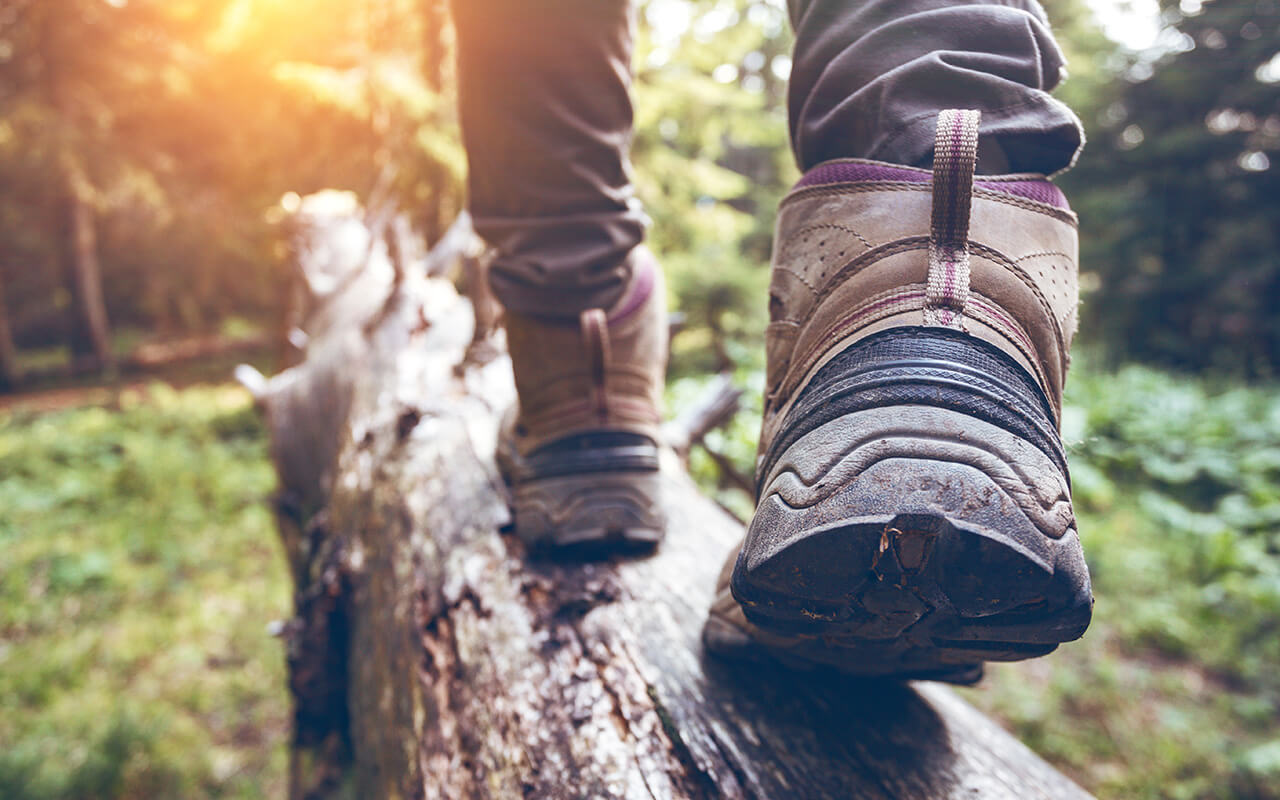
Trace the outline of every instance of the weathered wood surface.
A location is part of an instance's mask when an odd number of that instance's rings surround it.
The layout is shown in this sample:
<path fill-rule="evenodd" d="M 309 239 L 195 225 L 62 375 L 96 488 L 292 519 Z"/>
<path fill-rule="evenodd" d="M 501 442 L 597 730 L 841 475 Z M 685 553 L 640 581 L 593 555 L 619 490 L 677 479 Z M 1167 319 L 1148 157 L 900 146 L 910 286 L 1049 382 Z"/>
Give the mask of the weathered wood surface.
<path fill-rule="evenodd" d="M 279 517 L 298 587 L 298 616 L 284 626 L 297 705 L 293 796 L 472 798 L 1075 798 L 1087 795 L 947 689 L 929 684 L 899 685 L 793 673 L 767 665 L 722 663 L 702 653 L 699 632 L 722 560 L 742 535 L 741 525 L 697 493 L 673 456 L 669 468 L 669 538 L 653 558 L 581 564 L 529 560 L 518 540 L 503 528 L 508 512 L 492 457 L 501 413 L 515 397 L 506 356 L 456 370 L 471 341 L 471 306 L 442 281 L 371 268 L 355 276 L 316 318 L 304 362 L 260 388 L 283 484 Z"/>

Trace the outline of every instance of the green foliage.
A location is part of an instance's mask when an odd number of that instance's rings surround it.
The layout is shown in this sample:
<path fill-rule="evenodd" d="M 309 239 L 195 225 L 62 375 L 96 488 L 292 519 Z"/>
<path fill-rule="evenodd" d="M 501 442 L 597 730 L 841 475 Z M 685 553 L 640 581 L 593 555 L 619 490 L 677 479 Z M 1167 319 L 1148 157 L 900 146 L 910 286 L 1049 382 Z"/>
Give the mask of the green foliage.
<path fill-rule="evenodd" d="M 288 613 L 288 579 L 266 502 L 274 481 L 258 416 L 244 392 L 230 388 L 171 389 L 160 385 L 120 396 L 121 411 L 89 408 L 39 415 L 0 412 L 0 544 L 6 555 L 0 566 L 0 742 L 0 797 L 28 800 L 157 797 L 282 797 L 288 712 L 282 648 L 266 634 L 265 623 Z"/>
<path fill-rule="evenodd" d="M 772 66 L 790 51 L 790 35 L 780 3 L 757 0 L 725 0 L 691 3 L 651 0 L 640 5 L 642 23 L 635 61 L 636 131 L 633 147 L 638 192 L 654 222 L 650 243 L 663 259 L 677 308 L 687 315 L 687 323 L 702 346 L 677 353 L 675 371 L 720 371 L 733 366 L 732 343 L 762 343 L 774 208 L 796 176 L 787 141 L 784 80 Z"/>
<path fill-rule="evenodd" d="M 1091 132 L 1094 118 L 1107 102 L 1116 78 L 1115 72 L 1116 44 L 1106 37 L 1096 19 L 1091 4 L 1084 0 L 1041 0 L 1049 18 L 1055 38 L 1067 59 L 1068 75 L 1053 93 L 1078 114 Z M 1086 152 L 1093 158 L 1094 152 L 1090 147 Z"/>
<path fill-rule="evenodd" d="M 696 447 L 691 450 L 688 466 L 689 473 L 707 494 L 740 519 L 748 520 L 754 511 L 754 497 L 734 485 L 707 452 L 707 448 L 728 459 L 739 474 L 749 480 L 753 479 L 757 445 L 763 409 L 764 373 L 757 351 L 745 352 L 739 345 L 730 349 L 740 366 L 732 372 L 735 386 L 742 390 L 739 411 L 727 426 L 709 432 L 704 440 L 704 447 Z M 669 409 L 683 409 L 696 402 L 706 389 L 711 378 L 703 373 L 669 380 L 667 387 L 666 404 Z M 686 333 L 674 339 L 673 353 L 678 355 L 689 343 Z"/>
<path fill-rule="evenodd" d="M 1273 667 L 1280 659 L 1275 627 L 1280 611 L 1280 390 L 1274 385 L 1249 388 L 1186 378 L 1133 366 L 1112 373 L 1091 368 L 1086 361 L 1069 382 L 1063 429 L 1070 448 L 1074 498 L 1097 601 L 1094 624 L 1081 643 L 1066 645 L 1044 662 L 999 667 L 971 699 L 1006 719 L 1025 742 L 1060 765 L 1103 798 L 1280 798 L 1280 777 L 1268 755 L 1276 750 L 1274 721 L 1280 712 L 1280 683 Z"/>
<path fill-rule="evenodd" d="M 1272 667 L 1280 661 L 1280 640 L 1272 634 L 1280 612 L 1280 405 L 1275 387 L 1210 389 L 1206 384 L 1131 366 L 1114 374 L 1083 374 L 1071 386 L 1069 422 L 1083 434 L 1072 452 L 1076 502 L 1086 512 L 1109 513 L 1119 508 L 1140 517 L 1145 528 L 1158 532 L 1164 546 L 1153 561 L 1133 548 L 1116 556 L 1127 560 L 1129 586 L 1137 581 L 1162 595 L 1161 606 L 1132 613 L 1117 621 L 1126 640 L 1136 645 L 1150 645 L 1171 656 L 1191 657 L 1226 680 L 1260 685 L 1280 696 L 1280 679 Z M 1105 585 L 1108 578 L 1104 564 L 1097 579 Z"/>
<path fill-rule="evenodd" d="M 221 319 L 237 314 L 268 320 L 283 301 L 284 264 L 278 223 L 282 195 L 333 187 L 369 194 L 381 174 L 394 174 L 390 193 L 432 240 L 460 209 L 463 165 L 443 40 L 445 25 L 439 4 L 402 0 L 204 0 L 176 3 L 163 0 L 24 0 L 7 6 L 0 25 L 6 56 L 0 59 L 0 237 L 0 281 L 5 282 L 16 335 L 29 346 L 61 341 L 69 295 L 65 290 L 64 205 L 72 189 L 91 204 L 98 222 L 97 247 L 111 319 L 165 333 L 215 329 Z"/>
<path fill-rule="evenodd" d="M 1088 295 L 1081 329 L 1116 355 L 1194 368 L 1217 367 L 1259 375 L 1273 375 L 1280 362 L 1280 317 L 1275 312 L 1275 298 L 1280 297 L 1280 240 L 1275 223 L 1280 211 L 1280 121 L 1280 7 L 1275 2 L 1163 2 L 1165 27 L 1159 52 L 1110 59 L 1115 81 L 1099 88 L 1089 105 L 1080 109 L 1090 133 L 1090 144 L 1078 167 L 1062 180 L 1081 218 L 1083 264 L 1100 278 L 1100 288 Z"/>

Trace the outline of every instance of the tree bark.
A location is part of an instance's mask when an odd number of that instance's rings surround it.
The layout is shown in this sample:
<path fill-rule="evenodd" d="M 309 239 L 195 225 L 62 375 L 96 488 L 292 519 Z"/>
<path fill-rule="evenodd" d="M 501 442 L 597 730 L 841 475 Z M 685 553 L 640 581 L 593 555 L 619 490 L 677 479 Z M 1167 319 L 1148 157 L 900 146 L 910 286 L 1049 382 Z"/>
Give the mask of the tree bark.
<path fill-rule="evenodd" d="M 492 459 L 501 413 L 515 398 L 507 356 L 459 368 L 472 337 L 470 304 L 441 279 L 402 278 L 395 301 L 386 303 L 390 271 L 372 262 L 318 309 L 305 361 L 258 388 L 282 482 L 278 516 L 297 586 L 297 616 L 284 625 L 296 710 L 292 797 L 535 798 L 1079 798 L 1086 794 L 943 686 L 866 682 L 818 673 L 799 674 L 768 664 L 729 664 L 704 654 L 698 638 L 720 564 L 742 536 L 742 526 L 698 494 L 672 454 L 666 461 L 669 537 L 654 557 L 583 563 L 532 560 L 509 530 L 505 495 Z"/>
<path fill-rule="evenodd" d="M 94 193 L 83 158 L 81 110 L 84 104 L 63 67 L 65 28 L 55 10 L 36 8 L 45 12 L 36 18 L 41 53 L 40 86 L 53 118 L 50 134 L 57 178 L 53 224 L 60 270 L 71 300 L 69 310 L 69 342 L 73 373 L 84 369 L 111 370 L 114 366 L 97 246 L 96 220 L 92 200 Z"/>
<path fill-rule="evenodd" d="M 6 391 L 14 389 L 21 383 L 22 377 L 21 370 L 18 363 L 17 352 L 12 336 L 5 293 L 3 270 L 0 270 L 0 391 Z"/>
<path fill-rule="evenodd" d="M 102 286 L 101 268 L 98 260 L 95 211 L 85 195 L 90 191 L 82 171 L 67 158 L 64 167 L 63 205 L 61 210 L 63 227 L 61 236 L 63 272 L 71 298 L 71 332 L 70 343 L 73 360 L 90 362 L 94 370 L 108 370 L 114 368 L 114 358 L 111 348 L 109 325 Z"/>

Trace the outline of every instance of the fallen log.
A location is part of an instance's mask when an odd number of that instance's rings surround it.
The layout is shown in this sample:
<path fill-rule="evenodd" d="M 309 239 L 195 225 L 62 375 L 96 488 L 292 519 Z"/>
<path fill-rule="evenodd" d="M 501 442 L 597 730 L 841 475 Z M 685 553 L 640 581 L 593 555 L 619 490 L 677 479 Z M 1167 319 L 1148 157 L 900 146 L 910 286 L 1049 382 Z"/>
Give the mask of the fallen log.
<path fill-rule="evenodd" d="M 509 530 L 505 493 L 492 460 L 500 416 L 515 396 L 506 355 L 468 364 L 473 325 L 470 304 L 443 280 L 374 267 L 358 274 L 317 313 L 303 363 L 255 387 L 267 417 L 281 483 L 278 517 L 297 588 L 295 618 L 280 626 L 288 651 L 295 712 L 292 797 L 473 798 L 1079 798 L 1084 792 L 947 689 L 936 685 L 856 682 L 836 676 L 792 673 L 772 665 L 724 663 L 704 654 L 698 637 L 721 562 L 742 536 L 742 526 L 698 493 L 672 454 L 667 461 L 669 538 L 654 557 L 586 563 L 531 560 Z"/>

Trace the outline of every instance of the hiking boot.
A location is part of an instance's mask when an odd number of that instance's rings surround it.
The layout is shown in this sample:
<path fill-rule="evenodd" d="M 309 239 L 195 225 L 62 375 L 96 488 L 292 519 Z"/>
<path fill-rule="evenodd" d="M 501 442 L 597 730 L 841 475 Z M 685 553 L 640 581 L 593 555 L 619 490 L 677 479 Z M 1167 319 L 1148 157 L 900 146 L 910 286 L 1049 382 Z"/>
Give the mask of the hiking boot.
<path fill-rule="evenodd" d="M 933 171 L 862 160 L 827 161 L 808 172 L 781 205 L 773 261 L 764 422 L 757 463 L 757 507 L 741 549 L 723 573 L 704 639 L 712 651 L 741 655 L 753 641 L 792 664 L 823 665 L 856 674 L 973 682 L 983 661 L 1034 658 L 1082 635 L 1091 618 L 1092 594 L 1070 500 L 1067 465 L 1058 430 L 1069 348 L 1077 323 L 1077 222 L 1060 191 L 1040 175 L 973 176 L 979 112 L 946 110 L 939 115 Z"/>
<path fill-rule="evenodd" d="M 520 408 L 511 417 L 499 448 L 499 466 L 512 488 L 515 531 L 533 549 L 616 547 L 651 548 L 663 537 L 665 521 L 659 498 L 658 445 L 661 400 L 667 356 L 667 323 L 662 273 L 647 250 L 637 247 L 630 255 L 634 262 L 632 283 L 612 309 L 589 309 L 570 322 L 507 312 L 506 328 Z"/>

